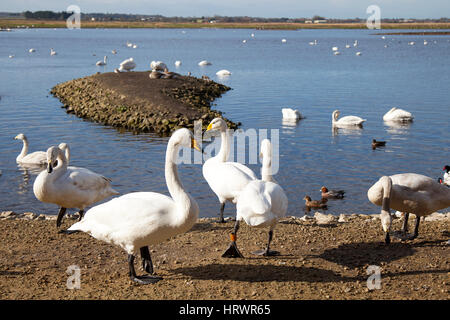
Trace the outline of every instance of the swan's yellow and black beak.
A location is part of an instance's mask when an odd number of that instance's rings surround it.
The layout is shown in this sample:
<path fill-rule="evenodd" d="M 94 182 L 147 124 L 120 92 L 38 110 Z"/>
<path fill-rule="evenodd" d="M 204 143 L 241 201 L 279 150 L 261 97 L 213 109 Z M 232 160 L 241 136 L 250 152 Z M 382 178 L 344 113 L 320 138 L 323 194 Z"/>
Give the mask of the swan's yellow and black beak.
<path fill-rule="evenodd" d="M 53 169 L 52 163 L 50 162 L 48 162 L 47 168 L 47 172 L 50 173 L 52 173 Z"/>
<path fill-rule="evenodd" d="M 191 148 L 192 148 L 200 152 L 202 152 L 202 151 L 197 142 L 194 138 L 191 138 Z"/>
<path fill-rule="evenodd" d="M 210 123 L 207 128 L 206 131 L 208 131 L 212 129 L 212 123 Z"/>

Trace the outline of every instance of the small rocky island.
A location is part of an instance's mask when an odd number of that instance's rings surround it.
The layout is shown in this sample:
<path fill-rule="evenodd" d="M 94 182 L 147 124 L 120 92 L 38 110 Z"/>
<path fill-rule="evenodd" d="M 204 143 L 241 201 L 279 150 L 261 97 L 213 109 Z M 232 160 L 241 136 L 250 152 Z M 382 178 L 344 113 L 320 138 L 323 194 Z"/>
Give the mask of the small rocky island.
<path fill-rule="evenodd" d="M 195 120 L 202 120 L 204 130 L 212 119 L 219 116 L 225 119 L 230 129 L 236 129 L 241 123 L 235 123 L 223 117 L 220 111 L 211 110 L 211 103 L 231 88 L 207 79 L 201 79 L 190 76 L 180 76 L 170 79 L 149 79 L 149 71 L 141 72 L 103 73 L 72 80 L 59 84 L 52 88 L 51 93 L 60 99 L 67 113 L 72 113 L 82 118 L 118 128 L 126 129 L 135 133 L 148 132 L 154 132 L 165 137 L 175 130 L 181 127 L 193 128 Z"/>

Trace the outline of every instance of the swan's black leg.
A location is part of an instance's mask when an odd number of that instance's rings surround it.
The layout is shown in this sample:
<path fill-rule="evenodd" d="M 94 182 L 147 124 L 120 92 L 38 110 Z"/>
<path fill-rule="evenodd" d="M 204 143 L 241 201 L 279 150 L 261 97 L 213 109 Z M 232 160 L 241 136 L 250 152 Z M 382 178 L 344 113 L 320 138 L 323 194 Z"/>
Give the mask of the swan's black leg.
<path fill-rule="evenodd" d="M 404 213 L 404 218 L 402 230 L 403 234 L 406 235 L 408 230 L 408 225 L 409 213 Z"/>
<path fill-rule="evenodd" d="M 146 247 L 142 247 L 141 246 L 140 251 L 142 262 L 142 266 L 145 271 L 150 274 L 153 274 L 154 270 L 153 269 L 153 264 L 151 258 L 150 251 L 149 253 L 149 249 L 146 245 Z"/>
<path fill-rule="evenodd" d="M 83 218 L 84 214 L 84 210 L 82 208 L 79 212 L 79 217 L 78 221 L 79 221 Z"/>
<path fill-rule="evenodd" d="M 224 223 L 225 221 L 223 215 L 224 210 L 225 206 L 225 202 L 221 204 L 220 212 L 220 216 L 219 221 L 220 223 Z"/>
<path fill-rule="evenodd" d="M 385 235 L 385 244 L 388 245 L 390 244 L 391 240 L 390 241 L 390 236 L 389 232 L 386 232 Z"/>
<path fill-rule="evenodd" d="M 139 284 L 146 284 L 155 283 L 161 280 L 163 278 L 161 277 L 149 275 L 141 276 L 137 276 L 135 271 L 134 264 L 134 259 L 135 259 L 134 255 L 130 254 L 128 254 L 129 275 L 131 280 Z"/>
<path fill-rule="evenodd" d="M 231 242 L 229 247 L 222 255 L 222 257 L 229 258 L 243 258 L 243 256 L 238 249 L 236 243 L 237 236 L 237 232 L 239 228 L 239 220 L 236 220 L 233 232 L 230 235 Z"/>
<path fill-rule="evenodd" d="M 415 224 L 414 232 L 412 236 L 407 239 L 412 240 L 416 238 L 417 238 L 418 234 L 419 227 L 420 223 L 420 216 L 416 215 L 416 219 Z"/>
<path fill-rule="evenodd" d="M 57 228 L 60 227 L 62 219 L 66 211 L 66 208 L 62 207 L 61 207 L 58 213 L 57 219 L 56 222 Z"/>
<path fill-rule="evenodd" d="M 278 253 L 280 252 L 270 250 L 270 244 L 272 240 L 273 234 L 273 230 L 269 230 L 268 237 L 268 241 L 266 249 L 260 250 L 253 252 L 253 254 L 265 256 L 272 256 L 280 254 Z"/>

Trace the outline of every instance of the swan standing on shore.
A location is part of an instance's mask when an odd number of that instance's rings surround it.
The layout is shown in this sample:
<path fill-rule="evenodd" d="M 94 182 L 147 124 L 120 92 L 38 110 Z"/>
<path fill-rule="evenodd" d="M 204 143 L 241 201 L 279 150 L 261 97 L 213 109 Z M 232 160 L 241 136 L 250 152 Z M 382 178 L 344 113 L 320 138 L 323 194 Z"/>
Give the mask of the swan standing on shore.
<path fill-rule="evenodd" d="M 47 162 L 47 157 L 46 152 L 42 151 L 38 151 L 28 154 L 28 150 L 29 146 L 27 137 L 22 133 L 20 133 L 13 139 L 18 140 L 22 140 L 23 142 L 23 146 L 20 154 L 16 157 L 16 161 L 18 164 L 31 165 L 45 165 Z"/>
<path fill-rule="evenodd" d="M 119 67 L 118 71 L 121 72 L 125 70 L 126 71 L 130 71 L 136 67 L 136 63 L 135 63 L 133 58 L 129 58 L 120 63 L 120 67 Z"/>
<path fill-rule="evenodd" d="M 239 194 L 250 181 L 258 179 L 257 178 L 253 171 L 241 163 L 227 161 L 230 153 L 230 145 L 229 136 L 227 132 L 227 124 L 222 118 L 214 118 L 208 126 L 206 131 L 213 130 L 219 130 L 221 134 L 221 145 L 219 153 L 215 156 L 205 161 L 202 171 L 205 179 L 212 190 L 217 196 L 221 205 L 220 212 L 220 218 L 219 222 L 224 222 L 223 214 L 226 200 L 235 203 Z"/>
<path fill-rule="evenodd" d="M 276 182 L 272 176 L 272 147 L 271 143 L 267 138 L 261 142 L 260 155 L 262 157 L 261 180 L 254 180 L 248 183 L 239 195 L 236 202 L 237 212 L 236 221 L 233 232 L 230 234 L 231 242 L 230 246 L 221 257 L 234 258 L 244 258 L 236 246 L 237 233 L 240 221 L 244 220 L 248 226 L 259 228 L 269 227 L 268 240 L 267 247 L 263 250 L 254 252 L 254 254 L 266 256 L 270 256 L 278 254 L 278 252 L 269 250 L 273 235 L 273 231 L 279 219 L 283 218 L 286 214 L 288 206 L 288 200 L 284 191 Z"/>
<path fill-rule="evenodd" d="M 167 69 L 167 65 L 161 61 L 151 61 L 150 66 L 151 70 L 161 71 L 165 71 L 163 70 Z"/>
<path fill-rule="evenodd" d="M 388 111 L 383 117 L 384 122 L 385 121 L 395 121 L 406 122 L 413 121 L 413 117 L 414 118 L 410 112 L 404 110 L 399 108 L 394 107 Z"/>
<path fill-rule="evenodd" d="M 80 219 L 83 217 L 84 209 L 88 206 L 110 196 L 120 194 L 110 187 L 110 179 L 84 168 L 72 167 L 68 167 L 67 159 L 63 151 L 58 147 L 54 146 L 47 149 L 47 170 L 42 171 L 36 179 L 33 186 L 33 190 L 36 198 L 42 202 L 57 204 L 60 208 L 56 222 L 58 228 L 59 227 L 64 214 L 67 208 L 79 208 Z"/>
<path fill-rule="evenodd" d="M 362 126 L 363 122 L 367 121 L 357 116 L 345 116 L 338 120 L 339 114 L 340 116 L 340 112 L 339 110 L 335 110 L 332 114 L 332 123 L 333 127 L 339 127 L 358 126 Z"/>
<path fill-rule="evenodd" d="M 96 65 L 99 66 L 103 66 L 107 64 L 107 56 L 104 56 L 104 58 L 102 62 L 101 60 L 96 62 Z"/>
<path fill-rule="evenodd" d="M 443 169 L 444 172 L 445 170 L 443 177 L 443 183 L 448 186 L 450 186 L 450 167 L 449 165 L 445 165 Z"/>
<path fill-rule="evenodd" d="M 198 218 L 199 208 L 194 198 L 186 192 L 179 178 L 176 162 L 178 153 L 180 147 L 194 148 L 200 151 L 196 141 L 188 129 L 183 128 L 174 132 L 169 140 L 166 151 L 165 172 L 166 183 L 171 197 L 156 192 L 136 192 L 127 194 L 94 207 L 88 210 L 84 219 L 72 225 L 66 232 L 70 233 L 80 231 L 86 232 L 95 238 L 109 243 L 118 245 L 128 253 L 129 275 L 132 281 L 142 284 L 155 283 L 163 278 L 153 275 L 153 266 L 148 246 L 157 244 L 176 235 L 186 232 L 194 225 Z M 134 267 L 135 256 L 139 249 L 142 259 L 143 269 L 149 274 L 145 276 L 137 276 Z"/>
<path fill-rule="evenodd" d="M 390 213 L 391 208 L 405 213 L 405 218 L 401 235 L 400 236 L 402 240 L 410 240 L 415 239 L 418 235 L 420 217 L 428 215 L 438 210 L 444 209 L 450 206 L 450 188 L 440 184 L 433 179 L 423 175 L 412 173 L 405 173 L 388 176 L 383 176 L 367 191 L 368 199 L 374 204 L 382 207 L 380 216 L 383 229 L 385 233 L 385 243 L 390 244 L 390 231 L 392 220 Z M 413 235 L 406 236 L 409 213 L 416 214 L 416 221 Z"/>

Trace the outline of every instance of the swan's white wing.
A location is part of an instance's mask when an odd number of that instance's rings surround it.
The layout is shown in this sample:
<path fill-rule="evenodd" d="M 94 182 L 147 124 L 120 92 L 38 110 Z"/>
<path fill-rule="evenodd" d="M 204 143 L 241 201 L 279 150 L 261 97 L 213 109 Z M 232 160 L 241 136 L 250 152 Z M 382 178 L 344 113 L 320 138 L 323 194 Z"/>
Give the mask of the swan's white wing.
<path fill-rule="evenodd" d="M 30 153 L 26 155 L 18 161 L 21 163 L 32 164 L 36 164 L 43 165 L 47 163 L 47 157 L 46 152 L 40 151 L 35 151 L 37 152 Z"/>
<path fill-rule="evenodd" d="M 346 116 L 339 119 L 338 122 L 345 123 L 361 123 L 367 120 L 365 119 L 363 119 L 357 116 Z"/>
<path fill-rule="evenodd" d="M 84 168 L 72 167 L 68 167 L 66 175 L 65 175 L 68 179 L 67 181 L 71 183 L 75 186 L 81 190 L 98 190 L 108 188 L 110 187 L 110 180 L 103 176 Z"/>

